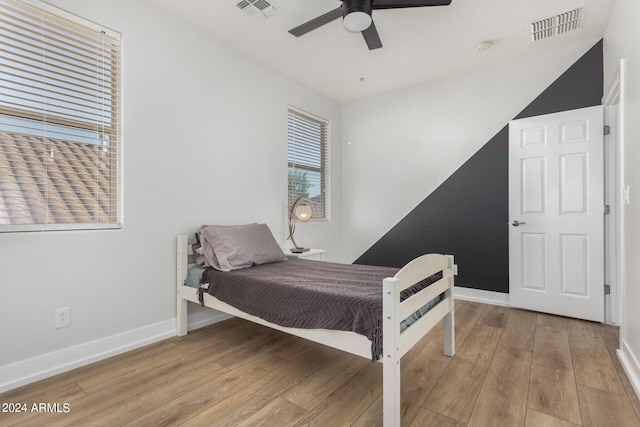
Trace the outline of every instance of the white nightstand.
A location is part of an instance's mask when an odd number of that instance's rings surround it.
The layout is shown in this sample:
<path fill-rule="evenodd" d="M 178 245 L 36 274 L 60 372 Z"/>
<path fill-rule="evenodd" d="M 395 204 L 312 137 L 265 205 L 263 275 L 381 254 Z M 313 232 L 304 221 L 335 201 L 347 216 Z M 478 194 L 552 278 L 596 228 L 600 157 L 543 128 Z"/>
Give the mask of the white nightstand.
<path fill-rule="evenodd" d="M 312 260 L 320 261 L 324 261 L 324 254 L 328 251 L 323 249 L 313 249 L 313 248 L 308 251 L 300 253 L 291 253 L 289 249 L 286 249 L 285 252 L 289 258 L 296 258 Z"/>

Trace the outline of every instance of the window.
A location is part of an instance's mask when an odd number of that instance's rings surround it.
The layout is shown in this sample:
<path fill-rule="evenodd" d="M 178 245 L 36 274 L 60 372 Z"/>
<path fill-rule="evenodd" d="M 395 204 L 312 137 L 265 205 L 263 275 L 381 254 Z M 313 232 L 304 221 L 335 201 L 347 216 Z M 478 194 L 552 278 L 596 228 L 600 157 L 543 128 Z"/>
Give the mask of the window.
<path fill-rule="evenodd" d="M 114 228 L 120 226 L 119 155 L 119 89 L 120 35 L 35 0 L 0 0 L 0 231 Z"/>
<path fill-rule="evenodd" d="M 288 115 L 288 199 L 289 209 L 297 197 L 307 195 L 304 200 L 311 206 L 312 214 L 311 219 L 328 219 L 328 194 L 327 190 L 328 176 L 327 156 L 328 122 L 325 120 L 293 108 L 289 108 Z"/>

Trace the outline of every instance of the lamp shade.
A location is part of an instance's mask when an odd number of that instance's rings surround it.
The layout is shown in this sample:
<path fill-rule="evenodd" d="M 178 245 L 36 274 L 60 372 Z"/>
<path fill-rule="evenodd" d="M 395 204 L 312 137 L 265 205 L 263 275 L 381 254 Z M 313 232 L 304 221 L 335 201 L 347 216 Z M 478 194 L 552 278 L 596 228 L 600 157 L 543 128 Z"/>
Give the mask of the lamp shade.
<path fill-rule="evenodd" d="M 295 226 L 296 219 L 303 222 L 310 220 L 312 215 L 312 210 L 310 206 L 306 204 L 304 205 L 297 205 L 304 197 L 308 197 L 308 195 L 304 194 L 297 197 L 291 206 L 289 210 L 289 235 L 288 239 L 290 239 L 294 246 L 291 250 L 291 252 L 296 253 L 301 253 L 309 250 L 309 248 L 303 248 L 298 246 L 294 238 Z"/>
<path fill-rule="evenodd" d="M 360 11 L 357 11 L 346 14 L 343 19 L 343 24 L 346 29 L 351 32 L 361 32 L 368 28 L 371 25 L 372 21 L 371 15 L 365 12 Z"/>
<path fill-rule="evenodd" d="M 312 214 L 311 206 L 307 205 L 300 205 L 295 207 L 294 214 L 297 220 L 302 221 L 307 221 L 311 218 Z"/>

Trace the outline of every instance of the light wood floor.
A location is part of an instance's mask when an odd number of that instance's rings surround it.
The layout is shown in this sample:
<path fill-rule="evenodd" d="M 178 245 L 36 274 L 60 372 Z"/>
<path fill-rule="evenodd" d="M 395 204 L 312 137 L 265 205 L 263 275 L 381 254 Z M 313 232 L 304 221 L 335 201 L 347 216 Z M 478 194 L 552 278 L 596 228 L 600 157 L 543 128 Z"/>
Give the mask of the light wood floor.
<path fill-rule="evenodd" d="M 174 338 L 1 394 L 1 403 L 39 403 L 69 403 L 69 413 L 0 413 L 0 425 L 158 426 L 175 425 L 200 426 L 381 426 L 382 368 L 379 364 L 237 319 L 232 319 L 194 332 L 183 338 Z M 441 326 L 435 328 L 402 359 L 403 425 L 416 426 L 640 426 L 640 405 L 615 355 L 617 328 L 594 323 L 501 307 L 456 301 L 456 357 L 443 356 Z"/>

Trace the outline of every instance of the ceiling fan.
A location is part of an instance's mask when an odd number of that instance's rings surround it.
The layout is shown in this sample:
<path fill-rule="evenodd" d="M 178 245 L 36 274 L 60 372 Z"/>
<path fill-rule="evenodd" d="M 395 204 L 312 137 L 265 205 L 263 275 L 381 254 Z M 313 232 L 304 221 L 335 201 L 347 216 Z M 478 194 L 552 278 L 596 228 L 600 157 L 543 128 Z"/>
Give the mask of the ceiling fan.
<path fill-rule="evenodd" d="M 343 17 L 343 25 L 348 31 L 355 32 L 361 32 L 370 50 L 381 48 L 382 44 L 378 33 L 372 19 L 372 11 L 378 9 L 388 9 L 418 7 L 437 6 L 445 6 L 450 4 L 452 0 L 342 0 L 341 6 L 337 8 L 289 30 L 292 35 L 298 37 L 307 33 L 340 17 Z"/>

